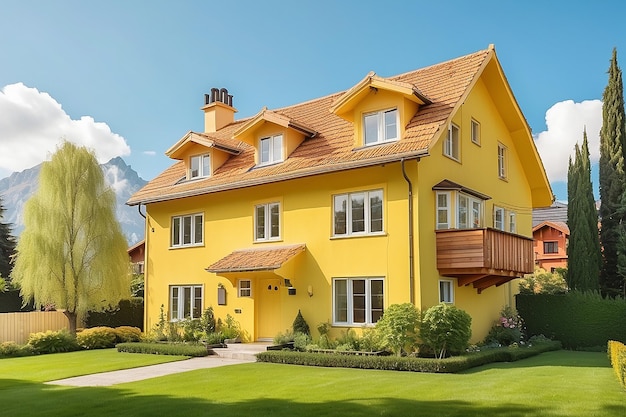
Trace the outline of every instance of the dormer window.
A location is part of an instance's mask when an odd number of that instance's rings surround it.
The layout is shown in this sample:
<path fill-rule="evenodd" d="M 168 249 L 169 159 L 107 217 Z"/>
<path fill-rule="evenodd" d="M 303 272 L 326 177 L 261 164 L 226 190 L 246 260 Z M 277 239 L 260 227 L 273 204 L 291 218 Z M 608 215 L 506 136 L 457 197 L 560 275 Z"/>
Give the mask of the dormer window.
<path fill-rule="evenodd" d="M 364 129 L 364 145 L 371 145 L 385 142 L 398 140 L 398 109 L 391 109 L 388 110 L 365 114 L 363 119 Z"/>
<path fill-rule="evenodd" d="M 208 153 L 203 155 L 195 155 L 190 158 L 189 179 L 191 179 L 203 177 L 207 177 L 211 175 L 211 171 L 210 156 Z"/>
<path fill-rule="evenodd" d="M 259 165 L 266 165 L 275 163 L 283 161 L 283 154 L 282 150 L 283 146 L 283 134 L 277 135 L 266 137 L 260 139 L 259 150 Z"/>

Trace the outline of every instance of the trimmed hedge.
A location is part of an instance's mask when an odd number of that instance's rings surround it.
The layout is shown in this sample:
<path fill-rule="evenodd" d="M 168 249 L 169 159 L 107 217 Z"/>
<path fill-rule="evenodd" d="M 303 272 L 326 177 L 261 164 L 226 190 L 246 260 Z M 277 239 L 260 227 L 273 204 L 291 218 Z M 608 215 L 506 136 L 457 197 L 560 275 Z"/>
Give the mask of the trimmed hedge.
<path fill-rule="evenodd" d="M 441 359 L 389 356 L 370 356 L 284 351 L 268 351 L 257 354 L 257 362 L 264 362 L 312 366 L 335 367 L 404 371 L 439 373 L 457 373 L 478 366 L 494 362 L 509 362 L 531 357 L 543 352 L 561 349 L 561 344 L 557 342 L 546 342 L 529 347 L 492 349 L 459 356 Z"/>
<path fill-rule="evenodd" d="M 198 357 L 208 356 L 208 351 L 206 347 L 202 345 L 179 344 L 161 343 L 120 343 L 115 346 L 119 352 L 138 353 L 153 354 L 172 355 Z"/>
<path fill-rule="evenodd" d="M 626 389 L 626 345 L 620 342 L 614 341 L 608 341 L 608 352 L 611 364 L 619 381 L 622 386 Z"/>
<path fill-rule="evenodd" d="M 88 312 L 87 316 L 85 320 L 86 327 L 103 327 L 101 326 L 112 327 L 129 326 L 138 328 L 142 331 L 143 327 L 144 301 L 143 298 L 137 297 L 129 299 L 121 300 L 116 308 L 110 311 L 98 312 Z"/>
<path fill-rule="evenodd" d="M 562 295 L 550 295 L 544 294 L 528 295 L 516 294 L 516 309 L 525 322 L 527 334 L 532 335 L 538 335 L 542 334 L 552 339 L 561 341 L 564 347 L 568 349 L 575 349 L 593 347 L 606 347 L 609 340 L 615 340 L 626 342 L 626 301 L 622 299 L 604 299 L 598 294 L 574 292 Z"/>

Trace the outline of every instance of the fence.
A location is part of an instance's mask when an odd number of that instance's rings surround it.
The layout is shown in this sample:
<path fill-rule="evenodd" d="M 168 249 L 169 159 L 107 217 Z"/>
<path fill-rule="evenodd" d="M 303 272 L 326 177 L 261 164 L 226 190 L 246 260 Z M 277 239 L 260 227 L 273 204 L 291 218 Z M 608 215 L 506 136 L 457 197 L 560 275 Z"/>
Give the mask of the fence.
<path fill-rule="evenodd" d="M 54 331 L 69 328 L 67 317 L 60 311 L 42 312 L 38 310 L 33 312 L 0 313 L 0 342 L 13 341 L 19 344 L 26 343 L 30 334 L 50 330 Z"/>

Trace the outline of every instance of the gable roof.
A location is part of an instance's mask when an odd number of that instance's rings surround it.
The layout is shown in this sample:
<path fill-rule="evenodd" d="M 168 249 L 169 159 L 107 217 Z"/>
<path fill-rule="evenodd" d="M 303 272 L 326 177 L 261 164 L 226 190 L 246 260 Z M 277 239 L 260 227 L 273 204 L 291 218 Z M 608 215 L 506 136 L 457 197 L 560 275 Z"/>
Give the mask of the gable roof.
<path fill-rule="evenodd" d="M 544 222 L 548 221 L 557 222 L 561 222 L 566 223 L 568 218 L 568 208 L 567 204 L 556 201 L 549 207 L 539 208 L 533 209 L 532 213 L 533 227 Z"/>
<path fill-rule="evenodd" d="M 295 245 L 265 248 L 257 248 L 237 250 L 224 257 L 205 269 L 209 272 L 219 273 L 240 272 L 268 271 L 277 269 L 292 258 L 305 250 L 306 246 L 304 243 Z"/>
<path fill-rule="evenodd" d="M 532 231 L 534 232 L 541 229 L 545 227 L 549 227 L 557 230 L 569 236 L 570 232 L 569 228 L 565 222 L 557 221 L 544 221 L 540 223 L 533 227 Z"/>
<path fill-rule="evenodd" d="M 332 172 L 427 156 L 430 149 L 445 130 L 449 122 L 486 68 L 501 75 L 495 82 L 503 85 L 498 88 L 499 93 L 512 97 L 509 86 L 500 70 L 494 49 L 492 45 L 487 49 L 445 62 L 384 79 L 369 73 L 365 79 L 415 93 L 416 98 L 426 103 L 412 118 L 406 127 L 405 134 L 399 141 L 355 149 L 353 125 L 332 112 L 359 84 L 351 89 L 302 103 L 269 111 L 263 110 L 255 116 L 236 121 L 209 135 L 212 141 L 238 142 L 236 147 L 242 153 L 231 157 L 209 177 L 187 181 L 179 181 L 186 175 L 184 162 L 175 163 L 133 195 L 126 204 L 132 205 L 145 204 L 205 194 Z M 255 167 L 255 149 L 250 145 L 233 138 L 248 126 L 265 117 L 287 121 L 297 121 L 298 126 L 305 126 L 308 131 L 317 133 L 312 137 L 308 137 L 281 163 L 259 168 Z M 528 126 L 522 116 L 514 130 L 522 132 L 522 141 L 530 142 L 521 146 L 530 147 L 529 155 L 534 155 L 536 160 L 523 165 L 533 183 L 530 189 L 539 189 L 540 197 L 533 196 L 533 206 L 548 205 L 546 198 L 551 198 L 551 191 Z M 519 110 L 513 99 L 512 104 L 505 104 Z M 488 65 L 494 61 L 495 69 Z"/>

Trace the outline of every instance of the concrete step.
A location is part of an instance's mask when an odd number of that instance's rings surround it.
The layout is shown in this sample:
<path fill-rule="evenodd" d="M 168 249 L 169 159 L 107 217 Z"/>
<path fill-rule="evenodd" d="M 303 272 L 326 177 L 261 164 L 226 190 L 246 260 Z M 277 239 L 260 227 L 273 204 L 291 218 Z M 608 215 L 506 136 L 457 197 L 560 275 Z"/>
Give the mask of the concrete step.
<path fill-rule="evenodd" d="M 261 342 L 255 342 L 253 343 L 237 343 L 227 344 L 226 347 L 218 348 L 210 348 L 214 353 L 221 358 L 225 358 L 243 360 L 256 361 L 256 354 L 265 351 L 267 347 L 271 345 L 271 343 Z"/>

